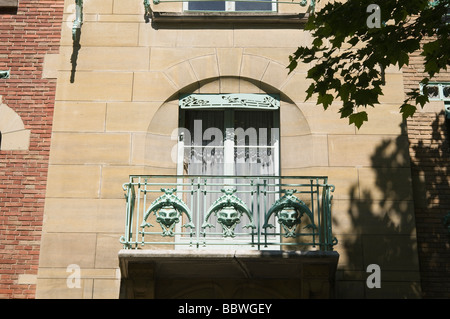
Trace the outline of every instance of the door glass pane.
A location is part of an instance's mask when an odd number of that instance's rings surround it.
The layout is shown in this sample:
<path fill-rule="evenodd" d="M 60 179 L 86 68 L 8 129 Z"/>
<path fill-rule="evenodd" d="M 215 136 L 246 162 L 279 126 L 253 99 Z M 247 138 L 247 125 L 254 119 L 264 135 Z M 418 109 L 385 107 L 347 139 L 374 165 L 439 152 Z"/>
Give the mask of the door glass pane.
<path fill-rule="evenodd" d="M 184 173 L 188 175 L 223 175 L 224 151 L 223 135 L 224 129 L 224 119 L 222 111 L 214 111 L 192 110 L 185 113 L 185 129 L 186 135 L 184 139 L 185 150 L 183 169 Z"/>
<path fill-rule="evenodd" d="M 229 184 L 236 189 L 235 195 L 244 202 L 251 211 L 255 212 L 258 204 L 254 185 L 249 184 L 250 179 L 238 178 L 223 178 L 226 174 L 226 161 L 231 153 L 232 169 L 231 174 L 246 177 L 268 175 L 278 175 L 279 171 L 277 158 L 278 154 L 279 127 L 275 120 L 277 111 L 270 111 L 229 109 L 227 110 L 188 110 L 184 112 L 185 120 L 183 174 L 188 175 L 211 175 L 218 176 L 218 178 L 208 179 L 209 185 L 201 191 L 198 196 L 186 196 L 184 199 L 186 203 L 200 213 L 199 218 L 201 219 L 215 201 L 224 194 L 221 190 Z M 268 193 L 265 197 L 264 208 L 268 209 L 275 199 L 277 190 L 273 187 L 267 189 Z M 240 224 L 236 225 L 236 232 L 242 231 L 244 226 L 250 223 L 247 217 L 243 216 Z M 215 225 L 214 229 L 220 229 L 215 216 L 212 216 L 209 222 Z M 194 215 L 194 220 L 198 219 Z"/>
<path fill-rule="evenodd" d="M 235 175 L 245 176 L 256 175 L 277 175 L 278 169 L 275 165 L 275 157 L 276 153 L 274 150 L 275 145 L 278 140 L 278 128 L 274 126 L 274 112 L 270 111 L 248 111 L 236 110 L 234 117 L 234 124 L 235 138 L 234 149 L 235 159 Z"/>

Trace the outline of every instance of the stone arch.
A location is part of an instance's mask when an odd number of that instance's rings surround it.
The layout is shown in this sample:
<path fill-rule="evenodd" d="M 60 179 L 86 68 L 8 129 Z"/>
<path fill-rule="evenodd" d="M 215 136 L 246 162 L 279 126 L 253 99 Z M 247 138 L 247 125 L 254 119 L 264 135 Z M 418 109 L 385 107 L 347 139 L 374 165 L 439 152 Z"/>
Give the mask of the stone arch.
<path fill-rule="evenodd" d="M 287 141 L 281 144 L 283 155 L 283 149 L 287 150 L 295 146 L 307 145 L 307 149 L 311 149 L 314 143 L 318 142 L 312 134 L 307 119 L 301 110 L 284 92 L 280 91 L 275 87 L 258 79 L 243 77 L 236 77 L 228 76 L 222 77 L 209 78 L 196 83 L 189 83 L 172 95 L 164 102 L 160 106 L 151 119 L 146 133 L 144 158 L 142 162 L 147 166 L 164 169 L 171 174 L 175 174 L 177 165 L 176 158 L 177 134 L 176 134 L 179 123 L 179 112 L 178 99 L 180 93 L 272 93 L 279 93 L 281 98 L 282 103 L 280 108 L 281 138 Z M 295 147 L 302 159 L 302 163 L 290 163 L 285 167 L 292 168 L 298 167 L 315 166 L 313 153 L 307 153 L 303 154 L 300 147 Z M 220 81 L 229 81 L 234 83 L 229 83 L 229 87 L 242 88 L 231 91 L 227 90 L 227 86 Z M 298 156 L 294 155 L 289 157 L 295 160 Z"/>
<path fill-rule="evenodd" d="M 289 73 L 287 65 L 273 58 L 255 53 L 247 53 L 241 48 L 217 48 L 216 54 L 193 55 L 192 57 L 178 60 L 174 64 L 168 65 L 163 72 L 171 84 L 176 88 L 176 93 L 189 91 L 200 89 L 204 84 L 216 79 L 237 79 L 252 80 L 252 82 L 258 82 L 261 87 L 270 87 L 275 90 L 282 93 L 286 99 L 297 102 L 306 100 L 306 90 L 310 83 L 306 78 L 306 69 L 298 67 L 296 71 Z M 219 93 L 239 93 L 235 91 L 233 92 L 216 92 Z M 288 55 L 286 52 L 286 62 Z"/>
<path fill-rule="evenodd" d="M 25 129 L 23 122 L 20 116 L 12 109 L 5 104 L 1 103 L 1 95 L 0 97 L 0 132 L 1 136 L 0 143 L 0 150 L 28 150 L 29 146 L 30 138 L 30 130 Z"/>

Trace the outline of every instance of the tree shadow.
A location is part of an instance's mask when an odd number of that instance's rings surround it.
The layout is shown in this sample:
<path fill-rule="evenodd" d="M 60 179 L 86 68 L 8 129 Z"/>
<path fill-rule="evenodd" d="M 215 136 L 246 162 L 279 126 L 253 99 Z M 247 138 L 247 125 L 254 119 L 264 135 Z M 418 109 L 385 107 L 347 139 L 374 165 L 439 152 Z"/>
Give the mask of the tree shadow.
<path fill-rule="evenodd" d="M 370 166 L 358 168 L 358 183 L 353 184 L 350 188 L 348 205 L 333 217 L 333 222 L 341 233 L 336 233 L 340 243 L 336 248 L 339 252 L 342 260 L 337 276 L 337 298 L 420 298 L 420 282 L 414 210 L 414 206 L 408 141 L 406 133 L 406 126 L 402 124 L 402 134 L 392 138 L 386 138 L 377 146 L 370 158 L 371 162 Z M 369 288 L 365 280 L 372 274 L 367 271 L 367 267 L 373 264 L 379 265 L 380 269 L 381 288 Z"/>
<path fill-rule="evenodd" d="M 424 298 L 450 298 L 450 233 L 445 222 L 445 217 L 450 211 L 450 120 L 445 119 L 444 111 L 438 114 L 425 114 L 422 118 L 421 127 L 430 129 L 423 130 L 411 147 L 412 165 L 411 169 L 414 182 L 414 201 L 416 213 L 416 219 L 423 295 Z"/>

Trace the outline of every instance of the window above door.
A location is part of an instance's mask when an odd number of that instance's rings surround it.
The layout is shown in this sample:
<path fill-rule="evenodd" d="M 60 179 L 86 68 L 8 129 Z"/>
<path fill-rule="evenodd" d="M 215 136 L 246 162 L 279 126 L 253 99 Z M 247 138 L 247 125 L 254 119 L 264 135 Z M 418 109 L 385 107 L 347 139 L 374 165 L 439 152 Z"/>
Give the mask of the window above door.
<path fill-rule="evenodd" d="M 241 11 L 249 11 L 247 12 L 255 11 L 259 11 L 268 12 L 277 11 L 277 0 L 249 0 L 241 1 L 243 0 L 231 1 L 219 1 L 213 0 L 211 1 L 190 1 L 184 2 L 183 7 L 184 11 L 222 11 L 226 12 Z"/>
<path fill-rule="evenodd" d="M 167 25 L 187 28 L 200 26 L 203 28 L 208 24 L 234 25 L 232 26 L 241 25 L 248 27 L 256 26 L 270 28 L 302 28 L 307 21 L 309 14 L 314 12 L 315 4 L 316 0 L 236 0 L 232 1 L 214 0 L 144 0 L 147 20 L 159 28 L 163 28 Z"/>

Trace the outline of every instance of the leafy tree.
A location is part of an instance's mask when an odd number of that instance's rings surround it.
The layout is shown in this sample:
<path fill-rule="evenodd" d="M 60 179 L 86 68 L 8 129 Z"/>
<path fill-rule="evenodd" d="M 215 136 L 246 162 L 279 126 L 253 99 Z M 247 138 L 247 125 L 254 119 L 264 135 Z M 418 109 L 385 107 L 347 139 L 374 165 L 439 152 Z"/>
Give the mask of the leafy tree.
<path fill-rule="evenodd" d="M 365 108 L 379 104 L 379 96 L 383 95 L 384 71 L 389 66 L 403 67 L 409 63 L 410 54 L 419 51 L 424 58 L 425 73 L 421 83 L 426 84 L 437 74 L 450 64 L 450 26 L 445 20 L 450 0 L 431 1 L 427 0 L 350 0 L 344 2 L 329 2 L 320 10 L 309 17 L 305 29 L 312 33 L 312 45 L 299 47 L 290 57 L 290 63 L 288 67 L 291 73 L 300 62 L 306 63 L 315 62 L 313 67 L 308 70 L 306 77 L 313 80 L 307 91 L 307 100 L 316 94 L 318 104 L 322 104 L 325 109 L 335 100 L 341 100 L 343 104 L 339 111 L 341 118 L 346 118 L 359 128 L 368 118 Z M 423 106 L 429 101 L 426 86 L 422 96 L 419 89 L 409 92 L 399 110 L 405 119 L 413 115 L 417 109 L 417 105 Z M 367 9 L 378 1 L 380 25 L 375 27 L 371 17 L 376 18 L 376 12 Z"/>

